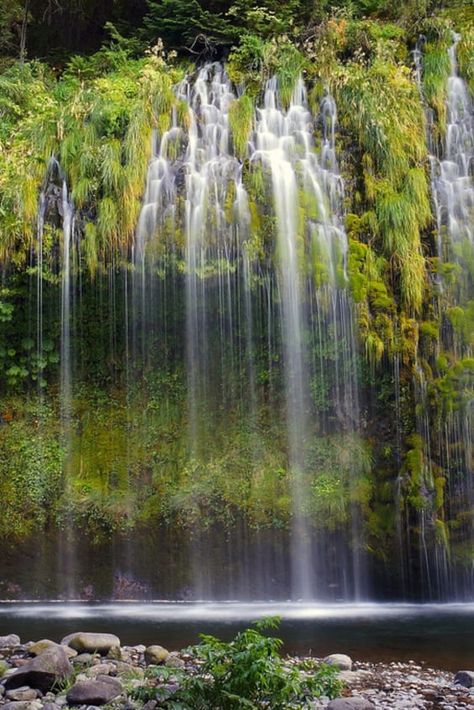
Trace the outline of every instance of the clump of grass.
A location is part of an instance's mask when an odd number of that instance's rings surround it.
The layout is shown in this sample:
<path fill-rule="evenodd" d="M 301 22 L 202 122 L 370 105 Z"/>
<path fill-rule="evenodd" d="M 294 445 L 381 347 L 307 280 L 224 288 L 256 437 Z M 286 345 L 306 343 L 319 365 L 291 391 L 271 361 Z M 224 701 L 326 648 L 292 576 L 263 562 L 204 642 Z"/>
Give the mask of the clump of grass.
<path fill-rule="evenodd" d="M 357 139 L 362 155 L 361 161 L 367 206 L 377 218 L 373 230 L 378 247 L 394 266 L 394 286 L 399 290 L 400 304 L 410 312 L 417 313 L 421 308 L 426 271 L 421 249 L 422 234 L 431 219 L 428 180 L 423 164 L 427 151 L 423 110 L 416 84 L 407 68 L 378 58 L 369 67 L 361 62 L 352 62 L 340 68 L 336 76 L 335 86 L 344 125 Z"/>
<path fill-rule="evenodd" d="M 435 110 L 440 129 L 444 133 L 446 122 L 446 107 L 447 83 L 450 72 L 450 61 L 448 53 L 448 43 L 445 41 L 439 41 L 426 43 L 423 54 L 423 90 L 425 98 L 429 105 Z"/>
<path fill-rule="evenodd" d="M 233 142 L 237 157 L 242 160 L 247 156 L 247 148 L 248 142 L 252 128 L 254 109 L 252 100 L 248 95 L 244 94 L 231 104 L 229 111 L 229 119 Z"/>
<path fill-rule="evenodd" d="M 463 33 L 458 45 L 458 51 L 457 53 L 460 73 L 466 80 L 472 95 L 474 96 L 474 30 L 472 29 L 467 29 Z"/>

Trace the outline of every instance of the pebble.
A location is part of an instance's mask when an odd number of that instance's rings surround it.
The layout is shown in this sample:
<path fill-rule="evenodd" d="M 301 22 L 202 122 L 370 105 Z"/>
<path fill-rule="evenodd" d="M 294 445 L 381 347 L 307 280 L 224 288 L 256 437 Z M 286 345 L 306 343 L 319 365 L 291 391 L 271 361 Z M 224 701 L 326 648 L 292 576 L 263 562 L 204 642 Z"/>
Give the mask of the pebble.
<path fill-rule="evenodd" d="M 37 690 L 31 688 L 26 686 L 18 688 L 9 690 L 6 693 L 6 697 L 8 700 L 21 701 L 28 701 L 35 700 L 38 696 Z"/>

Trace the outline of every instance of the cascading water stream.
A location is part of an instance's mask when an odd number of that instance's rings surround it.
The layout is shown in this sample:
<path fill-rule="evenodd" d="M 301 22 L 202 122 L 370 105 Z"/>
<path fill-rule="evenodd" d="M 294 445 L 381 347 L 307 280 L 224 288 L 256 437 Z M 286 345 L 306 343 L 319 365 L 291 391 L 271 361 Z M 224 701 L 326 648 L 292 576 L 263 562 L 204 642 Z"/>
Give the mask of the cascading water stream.
<path fill-rule="evenodd" d="M 349 418 L 351 426 L 359 420 L 355 360 L 356 348 L 349 301 L 345 290 L 345 257 L 347 249 L 347 239 L 341 222 L 343 185 L 337 170 L 335 155 L 335 131 L 336 113 L 334 101 L 329 95 L 324 98 L 321 108 L 323 135 L 321 154 L 318 159 L 313 140 L 313 121 L 307 105 L 306 91 L 301 77 L 297 82 L 289 108 L 285 112 L 281 106 L 277 82 L 274 77 L 267 84 L 263 109 L 258 109 L 252 161 L 260 161 L 271 177 L 277 228 L 277 256 L 285 378 L 288 458 L 293 484 L 292 577 L 292 593 L 294 598 L 313 598 L 320 590 L 319 585 L 324 573 L 312 544 L 313 536 L 305 506 L 310 493 L 307 459 L 312 437 L 325 428 L 319 420 L 321 415 L 312 408 L 309 384 L 317 369 L 311 361 L 310 350 L 318 340 L 327 343 L 333 338 L 336 351 L 344 342 L 350 357 L 342 357 L 342 372 L 336 359 L 336 379 L 335 406 L 340 419 Z M 359 521 L 353 516 L 353 578 L 356 597 L 361 594 L 359 549 L 360 543 Z M 308 266 L 317 254 L 325 268 L 325 285 L 314 288 L 314 275 Z M 300 222 L 299 210 L 302 195 L 307 207 L 303 229 Z M 307 330 L 313 331 L 313 341 L 308 341 Z M 321 361 L 319 376 L 324 378 L 324 367 Z M 324 326 L 321 319 L 324 312 L 326 316 Z"/>
<path fill-rule="evenodd" d="M 465 80 L 459 76 L 456 55 L 460 36 L 454 33 L 452 45 L 448 49 L 450 68 L 446 89 L 446 128 L 443 143 L 435 141 L 433 110 L 424 103 L 427 122 L 427 137 L 429 149 L 433 211 L 436 220 L 437 254 L 441 265 L 457 261 L 460 267 L 456 285 L 444 284 L 442 275 L 437 282 L 439 303 L 434 303 L 442 315 L 447 308 L 462 306 L 473 296 L 467 263 L 474 257 L 474 181 L 473 177 L 474 155 L 474 105 Z M 474 487 L 472 481 L 472 459 L 471 452 L 473 404 L 471 400 L 448 413 L 443 426 L 442 442 L 438 444 L 442 470 L 449 483 L 453 505 L 457 497 L 472 510 L 474 506 Z M 420 566 L 424 571 L 425 594 L 427 598 L 434 596 L 449 597 L 458 593 L 458 581 L 454 571 L 442 519 L 431 520 L 428 512 L 424 510 L 420 514 Z M 432 459 L 431 423 L 425 376 L 422 367 L 418 364 L 415 387 L 417 405 L 417 428 L 422 440 L 423 452 L 423 480 L 429 489 L 435 486 Z M 448 351 L 453 350 L 457 357 L 472 356 L 472 349 L 462 341 L 453 329 L 442 325 L 440 335 Z M 424 36 L 419 41 L 414 53 L 415 74 L 423 98 L 423 54 Z M 436 540 L 435 553 L 431 558 L 428 553 L 427 538 L 434 535 Z M 451 456 L 450 452 L 459 450 L 458 441 L 463 441 L 464 454 Z M 470 540 L 474 532 L 472 522 L 465 534 Z M 467 579 L 474 572 L 466 567 Z"/>
<path fill-rule="evenodd" d="M 174 112 L 169 130 L 153 138 L 153 153 L 133 251 L 135 267 L 134 282 L 135 325 L 144 337 L 143 345 L 134 349 L 146 360 L 149 356 L 145 343 L 152 326 L 150 322 L 157 260 L 153 253 L 154 240 L 171 232 L 175 241 L 183 237 L 189 455 L 191 466 L 207 465 L 207 449 L 221 418 L 239 410 L 256 432 L 263 393 L 258 385 L 255 332 L 264 332 L 268 357 L 268 379 L 271 384 L 276 361 L 281 360 L 285 395 L 285 428 L 289 475 L 292 481 L 292 549 L 290 553 L 289 592 L 293 598 L 311 598 L 328 593 L 329 576 L 326 570 L 328 553 L 324 539 L 316 539 L 307 507 L 311 495 L 309 461 L 314 439 L 338 431 L 350 436 L 356 434 L 359 420 L 355 337 L 350 299 L 347 293 L 345 267 L 347 240 L 342 223 L 343 183 L 337 169 L 335 154 L 336 109 L 333 99 L 326 95 L 321 106 L 322 147 L 319 156 L 313 141 L 314 123 L 308 108 L 304 82 L 299 78 L 288 110 L 283 110 L 276 78 L 267 83 L 263 106 L 257 110 L 248 148 L 250 166 L 260 165 L 272 203 L 266 206 L 276 220 L 275 270 L 256 262 L 251 249 L 252 227 L 248 195 L 242 179 L 243 165 L 233 154 L 229 110 L 237 98 L 221 64 L 208 64 L 176 88 L 177 100 L 187 103 L 188 115 L 183 126 Z M 352 562 L 347 569 L 334 571 L 340 595 L 362 595 L 361 533 L 357 512 L 351 507 Z M 213 591 L 209 563 L 197 531 L 191 548 L 195 596 L 211 598 Z M 334 355 L 334 391 L 327 394 L 338 425 L 315 406 L 310 387 L 330 386 L 325 360 L 328 351 Z M 230 557 L 245 544 L 245 534 L 228 540 Z M 262 447 L 256 434 L 251 434 L 254 464 L 258 466 Z M 320 272 L 315 276 L 313 265 L 316 261 Z M 229 577 L 229 591 L 236 587 Z M 266 590 L 264 577 L 258 587 Z M 248 589 L 249 579 L 240 583 Z"/>
<path fill-rule="evenodd" d="M 62 444 L 64 449 L 64 464 L 63 468 L 64 488 L 67 503 L 71 498 L 70 488 L 71 478 L 72 430 L 72 381 L 73 371 L 71 337 L 71 328 L 74 292 L 74 211 L 66 180 L 64 177 L 62 181 L 61 194 L 62 240 L 61 259 L 62 266 L 61 277 L 61 324 L 60 359 L 60 390 L 61 406 L 60 419 Z M 67 511 L 64 522 L 64 540 L 61 535 L 60 552 L 61 575 L 65 581 L 65 592 L 67 598 L 73 598 L 76 592 L 75 587 L 75 570 L 76 543 L 73 524 Z"/>

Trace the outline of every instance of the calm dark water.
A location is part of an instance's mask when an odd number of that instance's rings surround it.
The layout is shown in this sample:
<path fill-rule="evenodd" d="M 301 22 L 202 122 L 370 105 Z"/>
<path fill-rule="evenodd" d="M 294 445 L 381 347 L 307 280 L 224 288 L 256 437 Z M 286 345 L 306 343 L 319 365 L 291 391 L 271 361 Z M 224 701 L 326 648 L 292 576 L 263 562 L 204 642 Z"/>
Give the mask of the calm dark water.
<path fill-rule="evenodd" d="M 333 652 L 346 652 L 356 660 L 371 661 L 413 660 L 423 661 L 433 667 L 456 671 L 461 668 L 474 668 L 474 604 L 407 605 L 403 604 L 321 605 L 287 603 L 251 604 L 229 603 L 126 603 L 96 604 L 55 602 L 45 603 L 0 603 L 0 635 L 16 632 L 25 641 L 46 638 L 59 640 L 66 634 L 78 630 L 112 632 L 119 636 L 123 644 L 158 643 L 174 651 L 198 641 L 199 633 L 210 633 L 227 640 L 254 620 L 278 614 L 282 619 L 278 634 L 285 642 L 284 650 L 289 653 L 320 656 Z"/>

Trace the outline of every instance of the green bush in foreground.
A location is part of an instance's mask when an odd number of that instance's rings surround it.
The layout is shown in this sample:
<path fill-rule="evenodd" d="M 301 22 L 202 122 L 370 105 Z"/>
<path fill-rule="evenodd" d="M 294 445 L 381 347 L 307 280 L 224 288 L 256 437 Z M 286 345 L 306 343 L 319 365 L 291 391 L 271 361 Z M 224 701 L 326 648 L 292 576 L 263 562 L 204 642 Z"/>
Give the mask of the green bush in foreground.
<path fill-rule="evenodd" d="M 198 671 L 193 674 L 180 670 L 161 667 L 151 667 L 147 674 L 147 685 L 136 688 L 131 693 L 137 699 L 145 702 L 151 699 L 158 700 L 159 707 L 175 710 L 223 710 L 271 708 L 277 710 L 308 707 L 310 699 L 324 695 L 332 698 L 338 696 L 343 685 L 337 678 L 337 669 L 327 665 L 311 666 L 305 665 L 305 670 L 297 666 L 288 667 L 278 654 L 283 642 L 279 639 L 267 636 L 262 633 L 265 629 L 275 629 L 279 624 L 279 618 L 269 618 L 256 623 L 254 627 L 241 632 L 230 642 L 224 642 L 212 636 L 201 634 L 201 642 L 187 651 L 195 658 Z"/>

